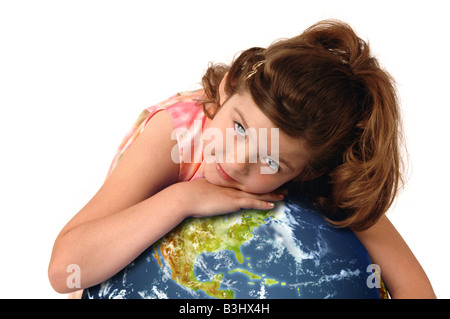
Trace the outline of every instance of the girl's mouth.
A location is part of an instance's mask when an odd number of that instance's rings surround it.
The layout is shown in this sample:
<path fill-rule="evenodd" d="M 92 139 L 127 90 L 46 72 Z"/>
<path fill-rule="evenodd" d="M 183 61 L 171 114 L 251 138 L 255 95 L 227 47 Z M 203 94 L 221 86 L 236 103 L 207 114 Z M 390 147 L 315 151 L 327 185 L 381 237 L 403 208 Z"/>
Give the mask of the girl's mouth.
<path fill-rule="evenodd" d="M 218 162 L 216 158 L 215 163 L 215 167 L 218 173 L 224 180 L 231 181 L 235 182 L 235 180 L 228 175 L 223 169 L 219 162 Z"/>

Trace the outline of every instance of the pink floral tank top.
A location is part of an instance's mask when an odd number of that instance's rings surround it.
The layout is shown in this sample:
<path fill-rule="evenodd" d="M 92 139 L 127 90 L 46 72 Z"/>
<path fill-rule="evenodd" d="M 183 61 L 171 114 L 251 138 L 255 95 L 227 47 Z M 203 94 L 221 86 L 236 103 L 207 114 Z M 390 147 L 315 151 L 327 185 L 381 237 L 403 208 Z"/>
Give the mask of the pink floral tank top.
<path fill-rule="evenodd" d="M 202 133 L 209 123 L 209 119 L 205 116 L 202 106 L 198 101 L 202 98 L 204 94 L 203 90 L 181 92 L 162 102 L 147 108 L 140 115 L 122 141 L 115 155 L 108 172 L 108 176 L 115 167 L 122 156 L 142 132 L 149 121 L 156 113 L 162 110 L 166 110 L 169 114 L 172 120 L 174 128 L 174 132 L 171 137 L 177 140 L 180 168 L 178 181 L 186 181 L 195 179 L 199 177 L 203 177 L 203 156 Z"/>

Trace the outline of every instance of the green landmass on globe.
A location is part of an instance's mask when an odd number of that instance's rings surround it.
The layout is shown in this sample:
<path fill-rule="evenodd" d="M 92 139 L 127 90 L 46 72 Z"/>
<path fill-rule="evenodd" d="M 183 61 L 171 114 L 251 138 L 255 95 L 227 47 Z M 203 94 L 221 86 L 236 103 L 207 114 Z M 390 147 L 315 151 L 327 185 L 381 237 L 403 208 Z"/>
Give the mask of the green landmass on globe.
<path fill-rule="evenodd" d="M 216 274 L 210 282 L 201 282 L 195 277 L 194 268 L 198 256 L 205 252 L 218 252 L 222 250 L 229 250 L 233 251 L 238 262 L 242 264 L 244 260 L 241 250 L 241 246 L 253 237 L 253 231 L 259 226 L 266 223 L 270 219 L 276 218 L 277 210 L 270 210 L 268 211 L 248 211 L 223 216 L 188 220 L 188 225 L 182 224 L 160 240 L 154 244 L 154 252 L 153 256 L 158 260 L 158 263 L 162 269 L 161 261 L 157 249 L 158 247 L 163 257 L 170 266 L 172 270 L 172 277 L 177 283 L 195 291 L 199 289 L 204 291 L 209 295 L 216 298 L 234 298 L 234 290 L 223 290 L 219 289 L 224 274 Z M 262 276 L 254 274 L 245 269 L 235 268 L 228 273 L 240 272 L 248 275 L 251 280 L 262 279 Z M 264 278 L 265 283 L 271 285 L 278 283 L 275 279 Z"/>

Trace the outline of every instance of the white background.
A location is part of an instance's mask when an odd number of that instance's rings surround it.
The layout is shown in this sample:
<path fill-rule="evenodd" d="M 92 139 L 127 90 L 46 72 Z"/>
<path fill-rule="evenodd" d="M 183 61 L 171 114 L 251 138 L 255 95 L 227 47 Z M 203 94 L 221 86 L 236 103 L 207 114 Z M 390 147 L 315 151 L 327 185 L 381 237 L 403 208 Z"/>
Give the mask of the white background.
<path fill-rule="evenodd" d="M 0 298 L 66 298 L 52 291 L 47 278 L 47 268 L 54 239 L 63 226 L 91 197 L 102 183 L 115 150 L 123 136 L 142 109 L 169 97 L 176 92 L 196 87 L 209 61 L 229 62 L 238 51 L 254 46 L 266 46 L 278 38 L 295 36 L 320 19 L 337 18 L 349 22 L 361 37 L 369 40 L 382 65 L 396 78 L 403 109 L 410 165 L 409 182 L 388 215 L 406 240 L 426 271 L 439 298 L 450 298 L 448 268 L 450 264 L 448 245 L 450 241 L 449 172 L 449 66 L 448 57 L 450 50 L 448 38 L 449 25 L 444 1 L 242 1 L 62 1 L 0 1 L 0 270 Z"/>

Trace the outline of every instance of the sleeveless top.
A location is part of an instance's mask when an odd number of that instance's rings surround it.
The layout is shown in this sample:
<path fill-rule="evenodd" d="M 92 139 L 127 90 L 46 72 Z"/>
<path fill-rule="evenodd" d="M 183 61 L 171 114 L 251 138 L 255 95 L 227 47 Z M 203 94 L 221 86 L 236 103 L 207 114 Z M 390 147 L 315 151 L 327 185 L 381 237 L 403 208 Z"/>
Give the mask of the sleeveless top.
<path fill-rule="evenodd" d="M 109 169 L 108 176 L 113 170 L 122 156 L 143 131 L 150 119 L 158 112 L 162 110 L 166 110 L 171 118 L 174 128 L 172 135 L 172 140 L 177 139 L 179 158 L 171 158 L 180 164 L 178 181 L 184 181 L 193 180 L 203 176 L 203 154 L 202 135 L 204 130 L 209 123 L 209 119 L 207 118 L 199 101 L 204 95 L 203 90 L 196 90 L 179 93 L 162 102 L 147 108 L 143 110 L 129 131 L 123 139 L 118 148 Z"/>

